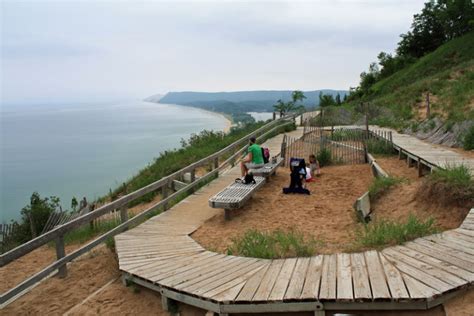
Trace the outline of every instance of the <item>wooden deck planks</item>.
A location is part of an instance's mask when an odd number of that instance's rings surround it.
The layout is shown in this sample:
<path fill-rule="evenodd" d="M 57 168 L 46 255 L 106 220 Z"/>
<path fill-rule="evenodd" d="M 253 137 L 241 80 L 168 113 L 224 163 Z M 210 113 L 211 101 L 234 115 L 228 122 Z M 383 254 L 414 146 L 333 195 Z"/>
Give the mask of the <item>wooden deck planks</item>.
<path fill-rule="evenodd" d="M 337 278 L 336 276 L 337 284 L 337 300 L 353 300 L 353 286 L 352 281 L 351 262 L 351 258 L 350 254 L 345 253 L 341 253 L 336 255 L 337 261 Z"/>
<path fill-rule="evenodd" d="M 323 262 L 324 256 L 319 254 L 318 256 L 312 257 L 309 264 L 307 271 L 303 288 L 302 293 L 300 299 L 310 299 L 319 297 L 319 292 L 321 279 Z"/>
<path fill-rule="evenodd" d="M 474 273 L 470 272 L 450 263 L 437 259 L 436 258 L 416 251 L 404 246 L 398 246 L 394 248 L 395 250 L 419 261 L 427 263 L 445 271 L 455 275 L 465 280 L 470 282 L 474 281 Z"/>
<path fill-rule="evenodd" d="M 287 291 L 286 291 L 284 299 L 286 300 L 299 299 L 303 290 L 303 286 L 305 282 L 305 279 L 311 258 L 298 258 L 295 267 L 294 271 L 289 283 Z"/>
<path fill-rule="evenodd" d="M 296 258 L 291 258 L 289 259 L 285 259 L 282 267 L 275 283 L 272 289 L 268 299 L 271 301 L 279 301 L 283 300 L 285 294 L 291 279 L 297 260 Z"/>
<path fill-rule="evenodd" d="M 384 254 L 387 259 L 393 264 L 402 272 L 421 282 L 438 291 L 441 292 L 449 291 L 452 287 L 450 284 L 443 281 L 432 275 L 432 273 L 427 273 L 423 271 L 410 265 L 406 263 L 398 256 L 392 252 L 388 252 L 384 250 Z"/>
<path fill-rule="evenodd" d="M 355 299 L 371 299 L 372 297 L 369 278 L 367 267 L 363 253 L 351 253 L 351 265 L 353 282 L 354 296 Z"/>
<path fill-rule="evenodd" d="M 270 266 L 270 263 L 256 273 L 246 282 L 245 283 L 236 300 L 239 301 L 251 301 L 253 298 L 265 275 L 267 271 Z"/>
<path fill-rule="evenodd" d="M 474 272 L 474 265 L 470 262 L 453 256 L 450 252 L 443 249 L 437 249 L 430 245 L 421 245 L 418 243 L 413 242 L 409 242 L 404 244 L 405 247 L 409 248 L 424 254 L 440 260 L 453 265 L 457 266 L 470 272 Z"/>
<path fill-rule="evenodd" d="M 336 255 L 324 255 L 322 271 L 321 276 L 321 285 L 319 295 L 319 299 L 332 299 L 330 300 L 336 299 L 336 289 L 337 283 L 336 285 L 337 262 Z"/>
<path fill-rule="evenodd" d="M 385 274 L 378 255 L 377 251 L 368 251 L 364 253 L 364 255 L 366 260 L 370 283 L 372 290 L 372 295 L 373 299 L 386 299 L 391 298 L 390 292 L 387 283 L 385 279 Z"/>
<path fill-rule="evenodd" d="M 274 285 L 282 267 L 285 260 L 277 259 L 272 261 L 262 280 L 260 285 L 257 290 L 253 298 L 253 301 L 266 301 L 270 295 L 272 289 Z"/>
<path fill-rule="evenodd" d="M 387 260 L 383 254 L 379 254 L 380 259 L 386 276 L 386 278 L 392 298 L 396 300 L 408 299 L 410 297 L 406 287 L 405 283 L 399 270 L 392 264 Z"/>

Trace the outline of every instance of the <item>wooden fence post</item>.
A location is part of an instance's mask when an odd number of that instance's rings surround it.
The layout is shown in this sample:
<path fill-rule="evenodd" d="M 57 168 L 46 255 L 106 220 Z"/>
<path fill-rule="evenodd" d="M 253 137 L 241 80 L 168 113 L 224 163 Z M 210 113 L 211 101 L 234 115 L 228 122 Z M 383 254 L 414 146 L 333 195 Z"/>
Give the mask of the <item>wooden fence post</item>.
<path fill-rule="evenodd" d="M 128 221 L 129 217 L 128 216 L 128 210 L 126 206 L 124 206 L 120 208 L 120 213 L 121 223 L 123 223 L 127 221 Z"/>
<path fill-rule="evenodd" d="M 276 111 L 272 112 L 273 116 L 272 120 L 276 120 L 276 112 L 274 112 Z"/>
<path fill-rule="evenodd" d="M 65 256 L 65 251 L 64 236 L 62 235 L 57 237 L 55 242 L 57 259 L 59 260 Z M 57 276 L 61 278 L 65 278 L 67 275 L 67 269 L 66 262 L 65 264 L 59 267 Z"/>
<path fill-rule="evenodd" d="M 194 169 L 192 169 L 190 173 L 190 181 L 191 183 L 195 181 L 196 179 L 196 170 Z"/>

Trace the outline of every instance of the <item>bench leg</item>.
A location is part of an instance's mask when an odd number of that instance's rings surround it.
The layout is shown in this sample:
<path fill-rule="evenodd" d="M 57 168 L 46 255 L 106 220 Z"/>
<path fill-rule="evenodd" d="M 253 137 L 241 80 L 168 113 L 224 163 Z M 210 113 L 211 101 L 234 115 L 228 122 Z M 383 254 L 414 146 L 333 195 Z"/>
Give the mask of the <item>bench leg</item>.
<path fill-rule="evenodd" d="M 231 210 L 229 209 L 224 209 L 224 216 L 226 221 L 231 219 Z"/>

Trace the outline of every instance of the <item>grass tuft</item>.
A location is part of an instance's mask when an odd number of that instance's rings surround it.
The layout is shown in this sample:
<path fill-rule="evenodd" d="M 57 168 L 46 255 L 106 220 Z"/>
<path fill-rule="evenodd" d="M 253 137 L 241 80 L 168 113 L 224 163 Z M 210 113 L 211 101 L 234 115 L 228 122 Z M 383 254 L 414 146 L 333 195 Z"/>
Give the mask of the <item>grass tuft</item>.
<path fill-rule="evenodd" d="M 433 218 L 429 218 L 425 221 L 421 220 L 411 213 L 406 222 L 397 222 L 389 220 L 384 220 L 376 221 L 366 224 L 363 229 L 357 231 L 357 243 L 364 247 L 380 247 L 390 245 L 402 244 L 407 241 L 415 239 L 424 236 L 433 234 L 438 231 L 435 226 L 435 222 Z"/>
<path fill-rule="evenodd" d="M 262 232 L 255 230 L 248 230 L 242 237 L 233 239 L 233 243 L 227 250 L 228 255 L 237 255 L 247 257 L 270 259 L 296 257 L 306 257 L 311 256 L 315 253 L 318 246 L 321 245 L 321 241 L 316 240 L 313 238 L 305 238 L 303 234 L 297 231 L 291 230 L 289 231 L 275 230 L 271 232 Z"/>
<path fill-rule="evenodd" d="M 404 180 L 405 179 L 388 176 L 390 177 L 376 177 L 373 181 L 369 188 L 369 196 L 372 202 L 373 201 L 374 201 L 381 197 L 381 196 L 391 188 L 403 182 Z"/>

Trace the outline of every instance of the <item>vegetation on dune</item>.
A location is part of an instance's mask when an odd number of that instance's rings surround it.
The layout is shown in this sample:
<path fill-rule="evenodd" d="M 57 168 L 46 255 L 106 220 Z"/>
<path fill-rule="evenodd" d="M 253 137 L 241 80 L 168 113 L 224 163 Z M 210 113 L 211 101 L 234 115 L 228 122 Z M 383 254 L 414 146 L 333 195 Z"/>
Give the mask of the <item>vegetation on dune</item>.
<path fill-rule="evenodd" d="M 436 169 L 424 179 L 423 184 L 420 188 L 419 194 L 426 199 L 432 201 L 437 201 L 446 205 L 451 205 L 453 204 L 461 206 L 472 205 L 474 202 L 474 180 L 471 175 L 469 170 L 465 165 L 449 166 L 449 165 L 444 169 Z"/>
<path fill-rule="evenodd" d="M 423 220 L 419 219 L 415 215 L 410 214 L 405 222 L 400 222 L 383 219 L 365 224 L 362 229 L 357 231 L 357 245 L 363 247 L 384 247 L 384 246 L 400 244 L 417 238 L 436 233 L 438 231 L 435 225 L 434 219 L 430 218 Z"/>
<path fill-rule="evenodd" d="M 414 16 L 410 31 L 402 35 L 395 54 L 381 53 L 377 56 L 378 61 L 370 64 L 369 69 L 361 73 L 359 86 L 350 89 L 350 94 L 342 106 L 353 112 L 353 122 L 362 123 L 361 119 L 364 114 L 368 114 L 370 123 L 385 126 L 416 132 L 417 123 L 411 123 L 417 120 L 428 120 L 438 117 L 446 132 L 452 132 L 452 127 L 459 122 L 474 121 L 474 8 L 470 0 L 437 0 L 427 2 L 422 11 Z M 464 133 L 466 128 L 473 124 L 465 124 L 455 130 L 457 135 Z M 426 111 L 427 95 L 430 95 L 430 112 Z M 471 149 L 468 136 L 463 138 L 469 142 L 464 146 Z M 427 130 L 430 125 L 424 125 Z"/>
<path fill-rule="evenodd" d="M 390 176 L 388 177 L 375 177 L 372 183 L 369 188 L 369 195 L 371 200 L 374 201 L 381 197 L 381 196 L 391 188 L 403 182 L 405 180 L 403 179 Z"/>
<path fill-rule="evenodd" d="M 232 240 L 232 245 L 227 250 L 228 255 L 235 255 L 247 257 L 270 259 L 297 257 L 306 257 L 314 255 L 321 242 L 313 238 L 305 238 L 302 233 L 294 230 L 287 231 L 279 230 L 275 230 L 271 232 L 262 232 L 255 230 L 248 230 L 241 237 Z"/>

